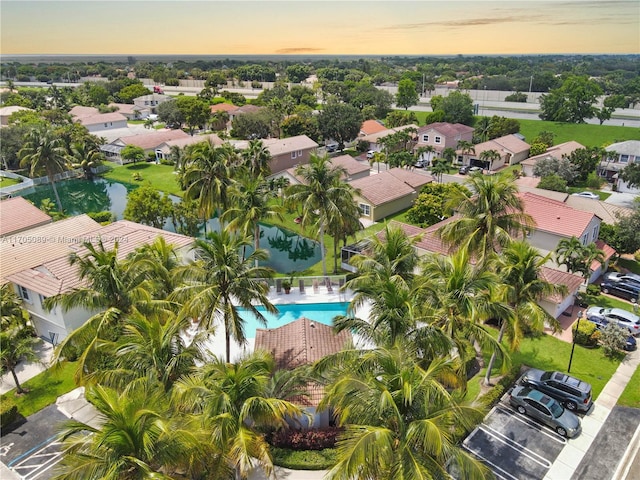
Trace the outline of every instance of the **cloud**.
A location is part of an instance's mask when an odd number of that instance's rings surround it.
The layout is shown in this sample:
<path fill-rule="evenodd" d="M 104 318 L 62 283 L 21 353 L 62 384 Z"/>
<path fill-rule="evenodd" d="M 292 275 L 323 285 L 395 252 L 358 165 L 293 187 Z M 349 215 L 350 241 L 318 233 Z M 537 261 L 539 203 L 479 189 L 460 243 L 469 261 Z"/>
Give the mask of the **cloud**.
<path fill-rule="evenodd" d="M 279 49 L 274 52 L 277 54 L 291 54 L 312 53 L 317 53 L 325 51 L 325 48 L 302 47 L 291 47 Z"/>
<path fill-rule="evenodd" d="M 510 16 L 461 19 L 444 21 L 433 21 L 409 24 L 403 24 L 386 27 L 387 30 L 404 30 L 421 29 L 427 27 L 432 27 L 436 26 L 454 28 L 462 28 L 472 26 L 479 26 L 510 23 L 525 22 L 529 22 L 536 18 L 536 17 L 540 19 L 544 16 L 527 15 L 517 16 Z"/>

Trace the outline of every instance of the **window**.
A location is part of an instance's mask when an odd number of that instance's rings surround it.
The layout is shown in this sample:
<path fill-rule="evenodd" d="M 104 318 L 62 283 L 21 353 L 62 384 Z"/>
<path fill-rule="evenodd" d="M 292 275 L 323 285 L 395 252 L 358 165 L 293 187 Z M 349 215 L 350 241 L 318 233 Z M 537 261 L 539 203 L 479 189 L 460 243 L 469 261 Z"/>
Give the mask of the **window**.
<path fill-rule="evenodd" d="M 291 158 L 294 159 L 296 159 L 297 158 L 297 154 L 294 150 L 291 154 Z"/>
<path fill-rule="evenodd" d="M 628 163 L 629 161 L 629 155 L 623 154 L 621 154 L 619 158 L 620 163 Z"/>
<path fill-rule="evenodd" d="M 422 141 L 425 143 L 429 142 L 429 135 L 423 135 L 422 137 Z"/>
<path fill-rule="evenodd" d="M 30 298 L 28 289 L 22 286 L 19 287 L 20 291 L 20 295 L 22 299 L 30 303 Z"/>
<path fill-rule="evenodd" d="M 434 140 L 436 144 L 440 144 L 441 142 L 441 137 L 439 136 L 435 136 Z"/>
<path fill-rule="evenodd" d="M 108 126 L 107 122 L 106 124 L 105 122 L 104 127 L 107 128 Z"/>
<path fill-rule="evenodd" d="M 598 236 L 599 230 L 598 226 L 595 226 L 593 232 L 593 234 L 592 241 L 596 241 Z"/>
<path fill-rule="evenodd" d="M 365 216 L 370 216 L 370 206 L 367 204 L 360 203 L 359 206 L 360 209 Z"/>

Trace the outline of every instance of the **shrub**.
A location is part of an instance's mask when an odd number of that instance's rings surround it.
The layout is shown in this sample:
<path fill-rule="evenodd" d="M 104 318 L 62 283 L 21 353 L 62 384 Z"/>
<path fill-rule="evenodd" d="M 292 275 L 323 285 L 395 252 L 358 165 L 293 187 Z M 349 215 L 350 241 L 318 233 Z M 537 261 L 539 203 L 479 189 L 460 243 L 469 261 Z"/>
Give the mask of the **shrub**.
<path fill-rule="evenodd" d="M 592 347 L 597 345 L 600 334 L 594 322 L 582 320 L 575 323 L 572 329 L 574 342 L 580 345 L 588 347 Z"/>
<path fill-rule="evenodd" d="M 480 403 L 485 407 L 490 408 L 498 402 L 504 394 L 514 383 L 520 375 L 521 369 L 521 365 L 513 365 L 509 370 L 497 383 L 491 390 L 479 398 Z"/>
<path fill-rule="evenodd" d="M 526 103 L 528 95 L 522 92 L 516 92 L 514 93 L 509 95 L 505 97 L 505 101 L 508 102 L 515 102 Z"/>
<path fill-rule="evenodd" d="M 269 435 L 268 442 L 275 447 L 286 448 L 294 450 L 321 450 L 335 447 L 337 436 L 342 432 L 342 428 L 332 427 L 311 429 L 295 429 L 291 428 L 278 430 Z"/>
<path fill-rule="evenodd" d="M 299 451 L 281 448 L 273 447 L 271 449 L 274 465 L 295 470 L 324 470 L 329 469 L 335 465 L 338 459 L 336 449 L 331 449 L 317 450 Z"/>
<path fill-rule="evenodd" d="M 19 416 L 18 408 L 12 398 L 4 397 L 0 406 L 0 428 L 4 429 L 6 427 L 15 421 Z"/>
<path fill-rule="evenodd" d="M 554 191 L 561 192 L 567 192 L 567 181 L 558 175 L 556 174 L 551 174 L 546 176 L 542 177 L 538 185 L 538 188 Z"/>
<path fill-rule="evenodd" d="M 600 293 L 600 288 L 599 286 L 594 284 L 591 284 L 587 286 L 586 291 L 587 294 L 593 296 L 598 296 Z"/>
<path fill-rule="evenodd" d="M 160 160 L 160 164 L 163 165 L 175 166 L 175 162 L 173 160 L 166 158 L 161 158 Z"/>
<path fill-rule="evenodd" d="M 610 357 L 615 355 L 618 351 L 623 350 L 629 333 L 628 330 L 614 323 L 610 323 L 600 332 L 600 336 L 599 340 L 604 350 L 606 355 Z"/>
<path fill-rule="evenodd" d="M 356 150 L 361 153 L 368 151 L 370 148 L 370 143 L 364 140 L 358 140 L 357 144 L 356 145 Z"/>
<path fill-rule="evenodd" d="M 598 189 L 601 187 L 602 183 L 602 178 L 598 176 L 595 172 L 592 172 L 588 174 L 586 182 L 587 187 L 594 189 Z"/>
<path fill-rule="evenodd" d="M 90 212 L 86 214 L 95 221 L 102 224 L 106 223 L 110 223 L 116 220 L 114 214 L 109 211 L 103 211 L 99 212 Z"/>

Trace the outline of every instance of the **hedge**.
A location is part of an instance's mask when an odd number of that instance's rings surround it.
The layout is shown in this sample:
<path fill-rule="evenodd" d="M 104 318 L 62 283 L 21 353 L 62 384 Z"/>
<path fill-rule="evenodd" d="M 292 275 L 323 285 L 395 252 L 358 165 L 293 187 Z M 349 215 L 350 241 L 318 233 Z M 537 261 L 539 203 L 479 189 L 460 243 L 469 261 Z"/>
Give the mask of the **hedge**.
<path fill-rule="evenodd" d="M 509 370 L 497 383 L 491 390 L 479 398 L 480 403 L 485 407 L 490 408 L 496 404 L 501 399 L 504 394 L 515 382 L 519 377 L 521 373 L 521 365 L 513 365 Z"/>
<path fill-rule="evenodd" d="M 307 429 L 282 429 L 274 432 L 268 436 L 268 442 L 275 447 L 285 448 L 293 450 L 322 450 L 328 448 L 334 448 L 336 443 L 337 437 L 342 431 L 342 428 L 332 427 L 327 428 Z"/>
<path fill-rule="evenodd" d="M 337 462 L 337 450 L 333 449 L 299 451 L 275 447 L 271 448 L 274 465 L 295 470 L 323 470 L 332 468 Z"/>
<path fill-rule="evenodd" d="M 587 347 L 595 347 L 598 343 L 600 332 L 595 323 L 588 321 L 581 320 L 581 321 L 575 323 L 572 328 L 574 343 Z"/>

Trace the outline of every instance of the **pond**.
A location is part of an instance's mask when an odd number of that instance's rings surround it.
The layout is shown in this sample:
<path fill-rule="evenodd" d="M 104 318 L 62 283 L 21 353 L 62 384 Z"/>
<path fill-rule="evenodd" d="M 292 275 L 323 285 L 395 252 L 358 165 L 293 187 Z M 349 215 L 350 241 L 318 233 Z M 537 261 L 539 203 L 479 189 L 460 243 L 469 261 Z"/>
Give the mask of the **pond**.
<path fill-rule="evenodd" d="M 139 187 L 138 185 L 121 183 L 101 178 L 97 178 L 93 180 L 77 179 L 65 180 L 55 183 L 64 208 L 69 215 L 77 215 L 91 212 L 110 211 L 119 219 L 123 219 L 127 193 Z M 260 246 L 270 252 L 270 259 L 263 263 L 281 273 L 298 272 L 304 271 L 319 262 L 321 258 L 319 243 L 300 236 L 288 230 L 268 224 L 260 224 Z M 26 190 L 19 193 L 37 206 L 46 198 L 54 201 L 55 197 L 51 185 L 41 185 L 32 190 Z M 207 231 L 219 230 L 219 222 L 215 218 L 207 222 Z M 174 231 L 173 225 L 168 220 L 164 228 L 170 231 Z M 174 196 L 170 196 L 174 202 L 179 202 L 179 198 Z"/>

